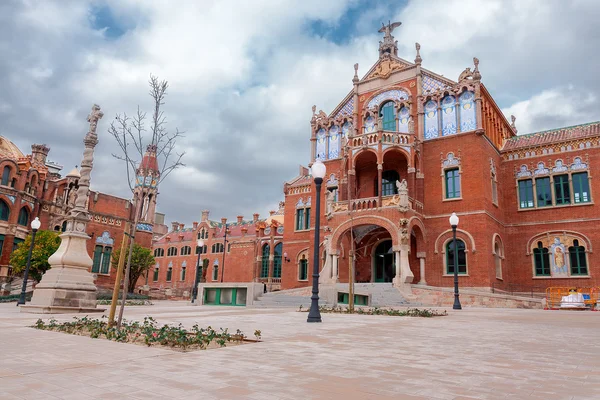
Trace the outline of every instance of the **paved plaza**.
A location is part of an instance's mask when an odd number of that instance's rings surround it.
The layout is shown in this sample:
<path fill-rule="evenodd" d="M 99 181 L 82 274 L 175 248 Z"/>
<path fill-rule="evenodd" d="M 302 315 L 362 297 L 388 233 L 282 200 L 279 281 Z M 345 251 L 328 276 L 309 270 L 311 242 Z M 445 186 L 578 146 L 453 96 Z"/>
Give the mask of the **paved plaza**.
<path fill-rule="evenodd" d="M 256 328 L 263 332 L 263 342 L 204 351 L 182 352 L 28 328 L 40 316 L 20 313 L 14 303 L 0 304 L 0 399 L 152 399 L 175 398 L 200 399 L 567 399 L 573 400 L 600 399 L 600 347 L 597 342 L 600 329 L 600 312 L 582 312 L 504 309 L 466 309 L 455 312 L 449 309 L 449 317 L 422 318 L 323 314 L 323 324 L 306 324 L 307 314 L 288 309 L 266 309 L 211 307 L 195 307 L 183 302 L 166 302 L 126 308 L 126 319 L 140 319 L 149 314 L 161 322 L 240 329 L 251 337 Z M 70 316 L 61 315 L 58 320 L 69 320 Z"/>

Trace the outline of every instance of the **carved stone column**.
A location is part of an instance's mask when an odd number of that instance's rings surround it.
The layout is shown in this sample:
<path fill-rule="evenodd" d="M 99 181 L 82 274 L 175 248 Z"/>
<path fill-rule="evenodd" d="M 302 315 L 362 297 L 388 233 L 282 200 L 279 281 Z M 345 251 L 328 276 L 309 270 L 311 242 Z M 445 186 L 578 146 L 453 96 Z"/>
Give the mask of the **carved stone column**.
<path fill-rule="evenodd" d="M 378 189 L 377 187 L 378 195 L 378 207 L 382 207 L 382 177 L 383 167 L 383 163 L 379 163 L 377 164 L 378 178 Z"/>
<path fill-rule="evenodd" d="M 425 277 L 425 263 L 426 253 L 424 252 L 418 252 L 417 255 L 418 260 L 419 258 L 420 266 L 420 279 L 419 284 L 422 285 L 427 285 L 427 283 Z"/>
<path fill-rule="evenodd" d="M 339 255 L 337 254 L 332 254 L 332 279 L 334 283 L 337 283 L 338 281 L 338 277 L 339 273 L 338 269 Z"/>
<path fill-rule="evenodd" d="M 90 272 L 93 262 L 87 251 L 87 241 L 91 238 L 85 233 L 89 216 L 86 205 L 88 198 L 91 172 L 93 165 L 93 157 L 94 149 L 98 141 L 96 131 L 97 123 L 104 116 L 98 105 L 94 105 L 87 119 L 90 124 L 89 130 L 84 140 L 85 148 L 81 165 L 79 184 L 74 208 L 70 212 L 67 221 L 66 231 L 60 235 L 61 243 L 58 249 L 48 260 L 51 267 L 43 276 L 41 282 L 36 286 L 30 305 L 21 306 L 21 312 L 42 313 L 68 313 L 104 311 L 96 307 L 96 289 L 93 276 Z"/>

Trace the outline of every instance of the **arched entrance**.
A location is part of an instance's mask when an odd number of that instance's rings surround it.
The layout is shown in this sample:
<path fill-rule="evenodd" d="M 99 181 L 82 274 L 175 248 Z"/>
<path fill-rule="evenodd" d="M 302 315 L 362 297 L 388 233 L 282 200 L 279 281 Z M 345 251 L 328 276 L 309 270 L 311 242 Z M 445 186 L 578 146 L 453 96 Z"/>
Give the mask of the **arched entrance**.
<path fill-rule="evenodd" d="M 373 253 L 372 262 L 373 282 L 382 283 L 387 283 L 392 282 L 395 275 L 395 262 L 391 239 L 389 240 L 384 240 L 377 244 Z"/>

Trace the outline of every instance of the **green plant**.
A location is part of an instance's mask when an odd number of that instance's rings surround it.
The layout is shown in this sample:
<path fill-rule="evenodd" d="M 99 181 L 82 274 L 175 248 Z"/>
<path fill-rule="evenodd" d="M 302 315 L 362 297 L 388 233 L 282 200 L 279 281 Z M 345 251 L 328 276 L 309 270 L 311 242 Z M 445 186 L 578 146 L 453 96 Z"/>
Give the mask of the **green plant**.
<path fill-rule="evenodd" d="M 31 262 L 29 273 L 31 278 L 39 282 L 42 276 L 50 267 L 47 259 L 56 252 L 61 242 L 57 232 L 44 230 L 39 230 L 36 235 L 34 247 L 32 251 Z M 25 270 L 27 262 L 29 249 L 31 244 L 31 235 L 28 235 L 24 241 L 18 244 L 17 248 L 13 251 L 10 257 L 10 263 L 13 273 L 18 274 Z"/>
<path fill-rule="evenodd" d="M 353 311 L 346 307 L 334 306 L 335 307 L 320 306 L 319 308 L 321 313 L 355 314 L 366 315 L 376 315 L 399 316 L 422 317 L 448 316 L 446 310 L 441 312 L 436 310 L 428 309 L 409 308 L 405 310 L 383 309 L 378 307 L 368 308 L 358 308 Z M 302 312 L 303 310 L 301 306 L 297 312 Z"/>
<path fill-rule="evenodd" d="M 138 280 L 145 273 L 156 263 L 152 253 L 151 249 L 145 248 L 136 243 L 133 246 L 129 277 L 128 293 L 132 293 L 134 290 Z M 113 252 L 111 264 L 114 269 L 117 269 L 121 250 L 119 249 Z M 129 252 L 129 248 L 127 248 L 124 256 L 127 259 Z"/>

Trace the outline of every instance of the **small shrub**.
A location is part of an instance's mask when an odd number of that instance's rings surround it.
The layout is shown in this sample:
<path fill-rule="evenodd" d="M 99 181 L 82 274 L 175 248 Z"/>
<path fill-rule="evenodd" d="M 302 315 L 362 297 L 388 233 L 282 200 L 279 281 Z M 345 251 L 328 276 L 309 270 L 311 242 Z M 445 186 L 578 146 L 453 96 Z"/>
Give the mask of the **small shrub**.
<path fill-rule="evenodd" d="M 428 309 L 409 308 L 405 310 L 383 309 L 378 307 L 368 308 L 355 308 L 354 312 L 350 312 L 349 308 L 345 307 L 335 306 L 334 307 L 320 306 L 319 309 L 321 313 L 328 313 L 349 314 L 353 313 L 363 315 L 378 315 L 399 316 L 422 317 L 448 316 L 446 310 L 440 312 L 436 310 Z M 297 312 L 307 311 L 309 310 L 303 310 L 301 306 Z"/>

